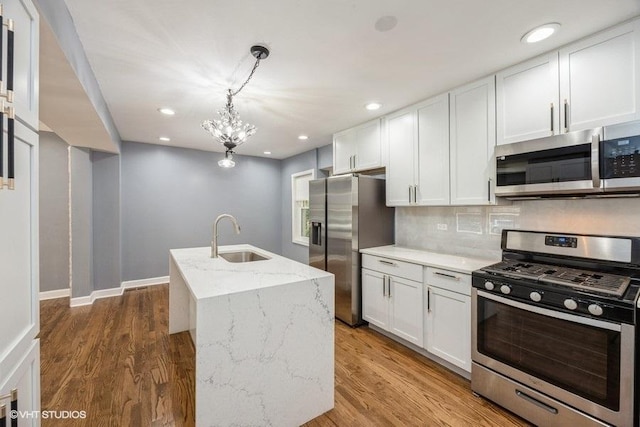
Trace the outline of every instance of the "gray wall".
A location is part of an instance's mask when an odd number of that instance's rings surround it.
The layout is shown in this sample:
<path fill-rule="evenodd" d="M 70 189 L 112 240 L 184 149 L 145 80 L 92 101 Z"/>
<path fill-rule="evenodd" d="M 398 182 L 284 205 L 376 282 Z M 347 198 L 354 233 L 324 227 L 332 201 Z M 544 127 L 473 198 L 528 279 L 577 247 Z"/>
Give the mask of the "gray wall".
<path fill-rule="evenodd" d="M 40 132 L 39 145 L 39 176 L 40 256 L 40 292 L 70 288 L 69 275 L 69 255 L 70 251 L 69 240 L 69 192 L 68 145 L 53 132 Z"/>
<path fill-rule="evenodd" d="M 93 290 L 115 288 L 121 286 L 121 264 L 120 189 L 120 156 L 93 151 L 91 156 L 93 180 Z"/>
<path fill-rule="evenodd" d="M 332 171 L 333 165 L 333 148 L 332 143 L 328 145 L 324 146 L 317 149 L 317 167 L 320 169 L 331 169 Z"/>
<path fill-rule="evenodd" d="M 281 162 L 277 160 L 235 155 L 236 168 L 224 169 L 216 165 L 222 154 L 195 150 L 129 142 L 123 142 L 121 163 L 122 185 L 122 281 L 168 276 L 168 249 L 210 245 L 213 221 L 219 214 L 228 213 L 236 217 L 242 229 L 241 235 L 236 236 L 230 223 L 225 220 L 220 224 L 219 241 L 221 245 L 247 243 L 280 254 L 282 229 L 280 203 L 282 198 L 280 166 Z"/>
<path fill-rule="evenodd" d="M 291 174 L 300 172 L 311 169 L 316 169 L 316 177 L 318 177 L 317 164 L 317 150 L 314 149 L 286 159 L 282 161 L 281 171 L 280 186 L 282 189 L 282 227 L 281 244 L 283 256 L 308 265 L 308 246 L 297 244 L 292 242 L 292 204 Z"/>
<path fill-rule="evenodd" d="M 446 253 L 498 259 L 501 253 L 500 246 L 500 233 L 503 228 L 510 228 L 556 232 L 634 236 L 640 236 L 640 223 L 637 219 L 637 212 L 640 212 L 640 198 L 624 199 L 549 200 L 519 201 L 503 206 L 479 207 L 424 207 L 396 208 L 396 244 L 404 246 Z M 447 231 L 442 231 L 437 229 L 438 224 L 447 224 Z"/>
<path fill-rule="evenodd" d="M 93 220 L 92 216 L 93 206 L 93 200 L 92 167 L 90 150 L 71 147 L 70 152 L 71 220 L 71 258 L 72 298 L 90 295 L 93 289 Z"/>

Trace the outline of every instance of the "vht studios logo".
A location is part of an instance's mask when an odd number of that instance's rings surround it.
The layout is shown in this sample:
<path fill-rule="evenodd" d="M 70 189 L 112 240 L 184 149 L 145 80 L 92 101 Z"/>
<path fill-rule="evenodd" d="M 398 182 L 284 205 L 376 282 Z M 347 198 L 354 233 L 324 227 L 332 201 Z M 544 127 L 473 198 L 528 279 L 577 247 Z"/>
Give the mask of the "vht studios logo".
<path fill-rule="evenodd" d="M 12 410 L 9 414 L 11 419 L 57 419 L 85 419 L 87 415 L 85 411 L 69 411 L 65 410 L 59 411 L 20 411 Z"/>

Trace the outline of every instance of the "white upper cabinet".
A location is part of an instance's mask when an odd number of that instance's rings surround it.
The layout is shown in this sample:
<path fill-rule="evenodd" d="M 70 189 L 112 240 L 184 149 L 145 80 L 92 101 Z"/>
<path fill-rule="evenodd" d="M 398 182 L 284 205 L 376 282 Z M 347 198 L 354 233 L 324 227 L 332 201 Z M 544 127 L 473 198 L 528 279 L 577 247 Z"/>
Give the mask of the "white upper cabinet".
<path fill-rule="evenodd" d="M 386 174 L 386 197 L 388 206 L 407 206 L 413 203 L 413 187 L 416 181 L 416 134 L 416 114 L 414 109 L 405 109 L 390 115 L 386 117 L 387 140 L 388 155 Z"/>
<path fill-rule="evenodd" d="M 333 153 L 334 157 L 333 161 L 334 165 L 334 174 L 346 173 L 352 170 L 352 166 L 355 144 L 355 132 L 351 131 L 346 131 L 335 134 L 333 140 Z"/>
<path fill-rule="evenodd" d="M 450 177 L 451 205 L 482 205 L 491 204 L 495 202 L 494 187 L 495 167 L 494 152 L 496 140 L 495 127 L 495 77 L 491 76 L 456 89 L 450 93 Z"/>
<path fill-rule="evenodd" d="M 563 107 L 561 118 L 563 131 L 572 131 L 615 124 L 640 118 L 639 104 L 640 100 L 640 19 L 601 33 L 560 50 L 560 97 Z"/>
<path fill-rule="evenodd" d="M 525 62 L 496 73 L 497 145 L 539 138 L 572 131 L 615 124 L 640 119 L 640 20 L 625 24 L 570 45 L 560 50 Z"/>
<path fill-rule="evenodd" d="M 497 73 L 496 78 L 497 144 L 504 144 L 550 136 L 559 133 L 560 129 L 559 120 L 560 114 L 558 60 L 558 53 L 554 52 L 523 63 Z"/>
<path fill-rule="evenodd" d="M 13 104 L 18 118 L 35 130 L 39 130 L 39 100 L 38 96 L 39 88 L 39 17 L 37 11 L 32 2 L 25 0 L 3 1 L 5 22 L 8 18 L 14 20 L 14 53 L 14 88 L 15 100 Z M 2 74 L 3 80 L 3 92 L 6 91 L 7 83 L 6 57 L 2 64 L 3 70 Z M 5 56 L 6 56 L 7 31 L 5 26 L 4 30 Z"/>
<path fill-rule="evenodd" d="M 447 93 L 420 104 L 417 109 L 418 137 L 418 166 L 417 187 L 415 191 L 416 201 L 417 205 L 449 205 L 449 185 L 449 94 Z"/>
<path fill-rule="evenodd" d="M 449 205 L 449 94 L 444 94 L 387 116 L 388 163 L 387 168 L 387 206 L 430 205 Z"/>
<path fill-rule="evenodd" d="M 383 166 L 382 155 L 382 140 L 381 135 L 380 118 L 350 129 L 334 134 L 333 142 L 334 166 L 333 174 L 340 174 L 378 168 Z"/>

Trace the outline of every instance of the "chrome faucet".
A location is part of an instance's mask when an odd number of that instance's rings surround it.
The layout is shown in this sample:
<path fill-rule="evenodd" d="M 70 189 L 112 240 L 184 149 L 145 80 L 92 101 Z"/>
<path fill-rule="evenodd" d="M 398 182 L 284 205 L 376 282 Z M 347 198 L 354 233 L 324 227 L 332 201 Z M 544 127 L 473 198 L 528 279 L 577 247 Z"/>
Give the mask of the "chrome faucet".
<path fill-rule="evenodd" d="M 236 234 L 240 234 L 240 227 L 238 224 L 236 218 L 229 214 L 220 214 L 215 220 L 213 226 L 213 234 L 211 246 L 211 258 L 218 258 L 218 246 L 217 242 L 218 232 L 217 230 L 219 221 L 224 218 L 229 218 L 233 223 Z"/>

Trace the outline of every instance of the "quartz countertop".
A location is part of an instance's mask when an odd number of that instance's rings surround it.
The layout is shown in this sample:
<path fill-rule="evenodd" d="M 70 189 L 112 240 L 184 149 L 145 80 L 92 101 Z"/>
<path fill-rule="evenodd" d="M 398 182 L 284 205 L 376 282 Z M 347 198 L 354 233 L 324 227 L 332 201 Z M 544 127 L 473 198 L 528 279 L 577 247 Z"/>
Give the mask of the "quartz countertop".
<path fill-rule="evenodd" d="M 247 244 L 240 245 L 229 245 L 219 247 L 219 254 L 238 251 L 252 251 L 270 259 L 243 263 L 236 263 L 230 262 L 221 257 L 211 258 L 211 247 L 178 249 L 171 249 L 170 253 L 189 288 L 192 295 L 196 300 L 282 285 L 290 283 L 330 276 L 332 274 Z"/>
<path fill-rule="evenodd" d="M 361 253 L 384 257 L 431 267 L 440 268 L 469 274 L 475 270 L 482 268 L 500 261 L 499 259 L 488 259 L 474 258 L 454 255 L 444 254 L 390 245 L 370 248 L 360 250 Z"/>

